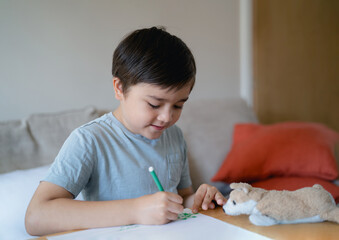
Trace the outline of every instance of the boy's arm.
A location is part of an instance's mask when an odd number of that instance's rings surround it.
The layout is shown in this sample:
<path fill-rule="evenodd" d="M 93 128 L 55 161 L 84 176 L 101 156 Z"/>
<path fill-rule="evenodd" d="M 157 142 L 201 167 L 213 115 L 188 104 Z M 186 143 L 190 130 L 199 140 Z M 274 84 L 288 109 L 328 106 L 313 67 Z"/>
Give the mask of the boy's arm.
<path fill-rule="evenodd" d="M 158 192 L 154 194 L 132 199 L 108 201 L 81 201 L 73 200 L 73 195 L 63 188 L 54 184 L 47 182 L 41 182 L 36 191 L 28 207 L 25 218 L 25 223 L 27 232 L 32 235 L 42 235 L 69 230 L 122 225 L 135 224 L 163 224 L 176 219 L 179 213 L 183 211 L 182 203 L 183 199 L 177 194 L 165 192 Z"/>
<path fill-rule="evenodd" d="M 191 187 L 180 189 L 178 189 L 178 193 L 183 199 L 183 206 L 186 208 L 192 208 L 194 200 L 194 195 L 195 197 L 194 191 L 192 186 L 189 186 Z"/>

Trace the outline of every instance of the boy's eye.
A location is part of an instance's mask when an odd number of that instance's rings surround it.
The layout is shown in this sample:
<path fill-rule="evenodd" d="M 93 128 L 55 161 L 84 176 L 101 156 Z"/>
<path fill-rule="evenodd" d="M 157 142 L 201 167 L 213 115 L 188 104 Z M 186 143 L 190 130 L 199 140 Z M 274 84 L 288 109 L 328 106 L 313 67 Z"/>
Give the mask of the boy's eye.
<path fill-rule="evenodd" d="M 150 103 L 148 103 L 151 108 L 156 109 L 160 107 L 158 105 L 154 105 Z"/>
<path fill-rule="evenodd" d="M 160 105 L 154 105 L 150 103 L 147 104 L 151 107 L 151 108 L 156 109 L 160 108 Z M 181 109 L 184 107 L 182 106 L 176 105 L 172 106 L 176 109 Z"/>

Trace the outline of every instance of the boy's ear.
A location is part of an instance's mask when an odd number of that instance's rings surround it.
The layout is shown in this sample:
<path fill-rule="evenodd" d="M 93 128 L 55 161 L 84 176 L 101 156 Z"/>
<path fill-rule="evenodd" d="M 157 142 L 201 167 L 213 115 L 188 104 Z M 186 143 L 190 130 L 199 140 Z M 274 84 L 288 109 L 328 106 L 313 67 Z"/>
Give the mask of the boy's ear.
<path fill-rule="evenodd" d="M 121 82 L 119 78 L 114 77 L 113 80 L 113 85 L 115 93 L 115 97 L 117 100 L 121 100 L 123 99 L 123 95 L 122 86 Z"/>

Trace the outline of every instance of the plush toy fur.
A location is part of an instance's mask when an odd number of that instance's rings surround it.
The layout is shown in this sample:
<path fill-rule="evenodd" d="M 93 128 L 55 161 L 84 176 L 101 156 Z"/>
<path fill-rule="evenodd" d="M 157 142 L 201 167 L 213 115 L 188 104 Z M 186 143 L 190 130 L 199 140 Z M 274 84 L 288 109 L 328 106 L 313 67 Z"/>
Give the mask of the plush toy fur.
<path fill-rule="evenodd" d="M 324 189 L 321 185 L 316 184 L 312 187 L 307 187 L 299 189 L 295 191 L 278 191 L 274 190 L 268 191 L 260 188 L 256 188 L 246 183 L 233 183 L 229 186 L 233 189 L 227 202 L 223 207 L 224 211 L 230 215 L 235 215 L 246 214 L 250 215 L 249 219 L 253 224 L 263 226 L 268 226 L 276 224 L 283 224 L 300 223 L 315 222 L 330 221 L 339 223 L 339 209 L 335 204 L 335 202 L 331 194 Z"/>

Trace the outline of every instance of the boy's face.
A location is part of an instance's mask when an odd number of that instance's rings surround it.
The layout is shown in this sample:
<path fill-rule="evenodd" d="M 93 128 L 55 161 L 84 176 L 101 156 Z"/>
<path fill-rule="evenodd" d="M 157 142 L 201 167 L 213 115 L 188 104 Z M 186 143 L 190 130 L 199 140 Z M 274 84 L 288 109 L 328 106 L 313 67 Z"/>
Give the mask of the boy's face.
<path fill-rule="evenodd" d="M 120 101 L 120 105 L 114 113 L 115 117 L 130 131 L 136 134 L 139 134 L 149 139 L 154 139 L 159 138 L 164 130 L 176 123 L 180 116 L 184 104 L 188 98 L 191 91 L 191 85 L 189 84 L 180 89 L 172 89 L 174 90 L 163 89 L 156 85 L 141 83 L 130 87 L 126 93 L 122 93 L 121 85 L 119 79 L 116 78 L 113 80 L 114 84 L 116 98 Z"/>

